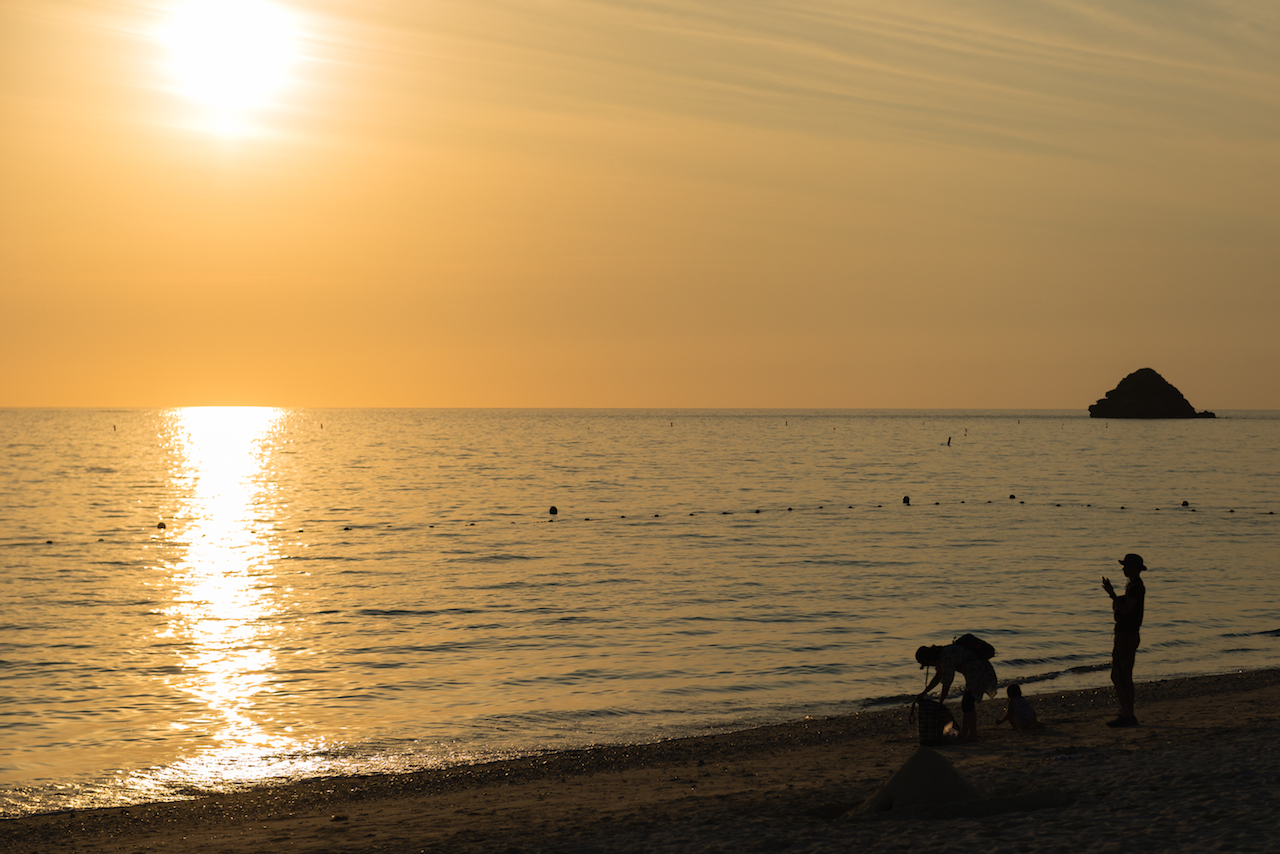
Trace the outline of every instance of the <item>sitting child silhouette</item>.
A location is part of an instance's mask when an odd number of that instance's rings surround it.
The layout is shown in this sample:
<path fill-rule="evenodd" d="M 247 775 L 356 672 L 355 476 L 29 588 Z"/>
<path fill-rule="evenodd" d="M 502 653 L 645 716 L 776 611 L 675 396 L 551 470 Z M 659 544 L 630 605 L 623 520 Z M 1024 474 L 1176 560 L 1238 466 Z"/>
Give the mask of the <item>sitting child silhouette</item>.
<path fill-rule="evenodd" d="M 1040 726 L 1035 712 L 1029 701 L 1023 698 L 1020 686 L 1016 684 L 1010 684 L 1007 689 L 1009 701 L 1005 715 L 997 723 L 1010 722 L 1013 729 L 1018 730 L 1032 729 Z"/>

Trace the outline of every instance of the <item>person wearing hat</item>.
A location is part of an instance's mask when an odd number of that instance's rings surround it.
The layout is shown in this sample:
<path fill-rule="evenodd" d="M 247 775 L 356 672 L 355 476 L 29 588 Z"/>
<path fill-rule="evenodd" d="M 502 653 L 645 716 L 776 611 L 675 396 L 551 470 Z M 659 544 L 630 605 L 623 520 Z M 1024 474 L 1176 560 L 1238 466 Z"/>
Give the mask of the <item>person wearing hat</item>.
<path fill-rule="evenodd" d="M 995 697 L 998 689 L 996 673 L 991 663 L 960 643 L 954 643 L 944 646 L 920 646 L 916 652 L 915 658 L 922 669 L 932 666 L 936 669 L 933 677 L 919 696 L 924 699 L 936 685 L 941 685 L 940 702 L 945 701 L 957 671 L 964 674 L 966 682 L 962 698 L 962 722 L 959 736 L 961 741 L 972 741 L 977 739 L 977 727 L 976 704 L 983 694 Z"/>
<path fill-rule="evenodd" d="M 1111 678 L 1116 690 L 1120 713 L 1117 718 L 1106 724 L 1111 727 L 1128 727 L 1139 726 L 1134 710 L 1136 692 L 1133 680 L 1133 671 L 1137 649 L 1140 644 L 1140 629 L 1144 614 L 1145 587 L 1140 574 L 1147 569 L 1140 555 L 1129 553 L 1119 562 L 1128 581 L 1124 594 L 1117 596 L 1109 578 L 1102 576 L 1102 588 L 1111 596 L 1115 626 L 1111 671 Z"/>

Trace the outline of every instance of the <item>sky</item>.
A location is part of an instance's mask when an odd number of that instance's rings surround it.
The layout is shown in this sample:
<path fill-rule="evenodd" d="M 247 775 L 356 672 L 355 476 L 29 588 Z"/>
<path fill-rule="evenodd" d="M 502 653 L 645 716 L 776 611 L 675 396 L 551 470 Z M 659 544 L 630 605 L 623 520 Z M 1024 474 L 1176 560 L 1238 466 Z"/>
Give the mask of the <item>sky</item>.
<path fill-rule="evenodd" d="M 1086 408 L 1138 367 L 1154 367 L 1200 409 L 1280 409 L 1280 4 L 1226 0 L 332 0 L 221 0 L 205 18 L 196 0 L 0 0 L 0 406 L 154 407 L 198 405 L 453 407 Z"/>

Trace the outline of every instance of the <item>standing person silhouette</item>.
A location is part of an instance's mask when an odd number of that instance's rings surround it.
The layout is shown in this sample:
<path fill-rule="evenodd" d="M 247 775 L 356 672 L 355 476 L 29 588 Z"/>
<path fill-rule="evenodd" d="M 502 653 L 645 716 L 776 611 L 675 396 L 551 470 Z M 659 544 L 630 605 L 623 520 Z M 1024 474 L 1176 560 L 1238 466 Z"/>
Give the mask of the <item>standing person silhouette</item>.
<path fill-rule="evenodd" d="M 1110 727 L 1133 727 L 1139 725 L 1134 710 L 1136 692 L 1133 680 L 1133 671 L 1137 649 L 1140 644 L 1140 628 L 1144 617 L 1145 586 L 1140 575 L 1146 568 L 1140 555 L 1129 553 L 1119 562 L 1128 581 L 1123 595 L 1117 595 L 1109 578 L 1102 576 L 1102 586 L 1111 598 L 1115 624 L 1111 671 L 1111 678 L 1115 687 L 1119 706 L 1119 716 L 1106 724 Z"/>

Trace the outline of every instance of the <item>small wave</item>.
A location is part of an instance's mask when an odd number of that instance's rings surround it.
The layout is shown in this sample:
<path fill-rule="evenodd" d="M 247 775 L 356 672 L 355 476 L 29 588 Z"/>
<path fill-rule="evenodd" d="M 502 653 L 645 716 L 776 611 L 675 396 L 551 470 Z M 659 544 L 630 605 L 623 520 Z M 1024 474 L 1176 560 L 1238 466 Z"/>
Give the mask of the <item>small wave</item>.
<path fill-rule="evenodd" d="M 532 581 L 521 579 L 515 580 L 506 580 L 491 584 L 477 585 L 469 589 L 488 591 L 530 590 L 535 589 L 560 587 L 565 585 L 559 581 Z"/>
<path fill-rule="evenodd" d="M 889 569 L 906 565 L 904 561 L 878 561 L 856 560 L 837 558 L 814 558 L 794 561 L 794 565 L 813 566 L 826 566 L 871 569 L 878 569 L 882 568 Z"/>
<path fill-rule="evenodd" d="M 458 556 L 445 558 L 440 562 L 445 563 L 486 564 L 498 564 L 511 562 L 537 560 L 537 557 L 526 555 L 502 553 L 477 555 L 469 552 L 464 553 L 454 553 Z"/>
<path fill-rule="evenodd" d="M 875 708 L 889 706 L 899 706 L 909 704 L 916 699 L 918 695 L 914 694 L 892 694 L 869 698 L 862 701 L 863 708 Z"/>
<path fill-rule="evenodd" d="M 1049 671 L 1002 681 L 1001 684 L 1025 684 L 1052 681 L 1067 675 L 1076 675 L 1094 673 L 1109 670 L 1112 665 L 1108 662 L 1079 665 L 1066 668 L 1062 670 Z"/>
<path fill-rule="evenodd" d="M 1185 646 L 1197 645 L 1198 641 L 1194 639 L 1184 638 L 1176 638 L 1147 645 L 1148 649 L 1164 649 Z"/>
<path fill-rule="evenodd" d="M 483 613 L 480 609 L 455 609 L 426 609 L 422 610 L 412 609 L 362 609 L 356 612 L 360 616 L 383 617 L 417 616 L 424 617 L 431 617 L 445 615 L 459 615 Z"/>
<path fill-rule="evenodd" d="M 1039 657 L 998 658 L 994 660 L 995 666 L 1014 667 L 1028 667 L 1052 665 L 1061 665 L 1066 666 L 1072 662 L 1088 660 L 1094 658 L 1093 653 L 1081 653 L 1074 655 L 1066 655 Z"/>
<path fill-rule="evenodd" d="M 1105 670 L 1109 670 L 1111 665 L 1109 661 L 1106 662 L 1069 668 L 1066 672 L 1073 673 L 1087 673 L 1100 672 Z"/>

